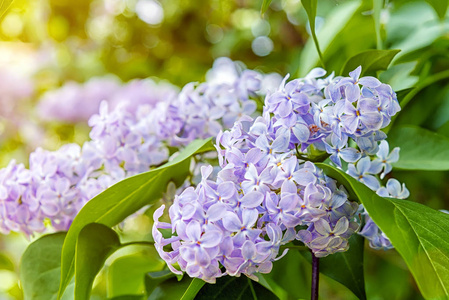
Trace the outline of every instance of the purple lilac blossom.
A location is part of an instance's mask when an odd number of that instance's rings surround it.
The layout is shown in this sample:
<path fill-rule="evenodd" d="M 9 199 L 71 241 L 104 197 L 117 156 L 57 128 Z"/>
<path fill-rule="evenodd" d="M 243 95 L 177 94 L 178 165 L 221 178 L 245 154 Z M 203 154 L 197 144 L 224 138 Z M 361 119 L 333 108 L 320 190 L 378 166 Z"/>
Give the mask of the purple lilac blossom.
<path fill-rule="evenodd" d="M 130 176 L 144 172 L 167 161 L 169 155 L 168 146 L 175 146 L 182 148 L 194 139 L 217 135 L 220 130 L 228 128 L 244 115 L 254 113 L 256 106 L 253 99 L 259 91 L 262 74 L 249 70 L 239 70 L 234 80 L 226 83 L 216 83 L 187 84 L 178 96 L 171 86 L 157 85 L 151 80 L 132 81 L 124 86 L 118 86 L 114 80 L 98 79 L 93 80 L 81 87 L 82 95 L 70 98 L 68 102 L 83 101 L 78 106 L 83 111 L 74 118 L 90 116 L 89 120 L 91 140 L 86 142 L 81 146 L 73 144 L 66 145 L 56 151 L 49 151 L 38 149 L 30 155 L 29 170 L 13 162 L 5 169 L 0 170 L 0 232 L 5 233 L 12 231 L 22 232 L 28 235 L 45 231 L 49 222 L 55 230 L 67 230 L 76 215 L 85 203 L 115 183 Z M 105 97 L 113 91 L 114 96 L 100 103 L 97 96 Z M 85 101 L 92 101 L 92 106 L 83 107 Z M 190 236 L 192 242 L 197 237 L 196 232 Z M 95 108 L 98 113 L 93 115 L 89 110 Z M 62 92 L 60 103 L 66 103 Z"/>
<path fill-rule="evenodd" d="M 399 108 L 394 92 L 373 77 L 360 77 L 361 69 L 357 68 L 348 78 L 330 76 L 320 80 L 326 71 L 314 68 L 305 78 L 293 80 L 287 83 L 288 75 L 277 90 L 267 95 L 262 116 L 255 118 L 240 116 L 229 131 L 221 131 L 217 134 L 216 147 L 221 169 L 213 180 L 209 179 L 213 166 L 202 166 L 202 180 L 195 188 L 189 187 L 176 197 L 169 211 L 171 223 L 160 222 L 165 206 L 158 209 L 154 215 L 153 235 L 157 251 L 173 272 L 200 278 L 208 282 L 225 275 L 238 276 L 242 274 L 254 279 L 256 272 L 269 273 L 273 262 L 284 255 L 279 253 L 280 247 L 296 239 L 308 246 L 318 258 L 349 249 L 349 237 L 360 230 L 357 215 L 359 205 L 349 199 L 344 187 L 337 187 L 336 181 L 328 177 L 310 161 L 303 160 L 312 148 L 328 153 L 332 162 L 342 169 L 341 159 L 348 163 L 348 173 L 380 194 L 392 196 L 407 194 L 405 186 L 401 191 L 399 182 L 389 180 L 385 189 L 374 175 L 383 171 L 382 177 L 391 171 L 391 163 L 397 160 L 398 148 L 389 154 L 385 134 L 379 130 L 386 126 Z M 370 240 L 372 247 L 391 248 L 391 242 L 364 211 L 366 225 L 361 234 Z M 163 237 L 158 229 L 172 229 L 171 237 Z M 214 243 L 209 243 L 209 236 L 214 237 Z M 377 159 L 371 160 L 372 154 L 377 154 Z M 350 147 L 350 142 L 360 148 Z M 202 236 L 208 237 L 204 243 Z"/>
<path fill-rule="evenodd" d="M 105 77 L 95 77 L 82 84 L 74 82 L 68 82 L 58 89 L 47 91 L 41 98 L 38 107 L 38 113 L 41 119 L 49 121 L 57 120 L 70 123 L 83 122 L 87 121 L 91 116 L 98 112 L 101 102 L 106 101 L 112 109 L 123 102 L 127 102 L 127 110 L 133 113 L 142 105 L 146 104 L 153 106 L 164 99 L 168 99 L 175 98 L 179 90 L 172 85 L 164 82 L 157 83 L 151 79 L 135 79 L 123 85 L 119 79 L 113 76 L 107 76 Z"/>

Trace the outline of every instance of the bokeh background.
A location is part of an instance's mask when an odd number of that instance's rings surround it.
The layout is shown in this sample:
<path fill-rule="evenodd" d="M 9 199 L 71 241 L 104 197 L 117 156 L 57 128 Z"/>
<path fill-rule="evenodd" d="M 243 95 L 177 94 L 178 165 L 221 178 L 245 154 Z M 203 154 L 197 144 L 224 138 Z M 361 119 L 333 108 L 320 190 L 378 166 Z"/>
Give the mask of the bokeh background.
<path fill-rule="evenodd" d="M 135 85 L 143 85 L 141 92 L 157 84 L 161 93 L 176 86 L 180 88 L 188 82 L 202 81 L 216 58 L 226 56 L 248 67 L 267 73 L 276 72 L 282 75 L 302 76 L 320 63 L 310 36 L 307 15 L 299 0 L 274 0 L 263 16 L 260 11 L 263 0 L 207 0 L 201 1 L 185 0 L 16 0 L 0 19 L 0 166 L 5 167 L 12 158 L 27 165 L 29 153 L 38 147 L 53 150 L 68 142 L 82 143 L 89 139 L 88 116 L 98 109 L 99 102 L 104 98 L 128 97 Z M 388 70 L 376 74 L 398 91 L 418 85 L 449 67 L 449 20 L 444 5 L 438 8 L 438 1 L 383 1 L 380 15 L 381 45 L 376 40 L 373 1 L 319 0 L 316 22 L 317 31 L 327 70 L 339 72 L 348 58 L 366 49 L 401 49 Z M 404 262 L 395 251 L 375 251 L 365 247 L 365 271 L 368 299 L 422 299 Z M 449 136 L 449 80 L 443 78 L 423 88 L 398 117 L 396 124 L 414 124 Z M 391 175 L 406 183 L 411 193 L 410 199 L 438 209 L 449 209 L 449 175 L 445 172 L 395 172 Z M 18 274 L 20 257 L 29 241 L 23 235 L 0 235 L 0 299 L 22 299 Z M 297 253 L 290 253 L 287 260 L 298 264 L 277 263 L 273 274 L 283 279 L 286 299 L 300 299 L 304 294 L 301 289 L 308 289 L 310 265 Z M 321 293 L 322 299 L 356 299 L 345 287 L 322 275 Z M 148 234 L 148 220 L 139 220 L 129 226 L 129 235 Z M 104 284 L 99 278 L 94 297 L 104 299 Z M 304 278 L 299 284 L 296 278 Z"/>

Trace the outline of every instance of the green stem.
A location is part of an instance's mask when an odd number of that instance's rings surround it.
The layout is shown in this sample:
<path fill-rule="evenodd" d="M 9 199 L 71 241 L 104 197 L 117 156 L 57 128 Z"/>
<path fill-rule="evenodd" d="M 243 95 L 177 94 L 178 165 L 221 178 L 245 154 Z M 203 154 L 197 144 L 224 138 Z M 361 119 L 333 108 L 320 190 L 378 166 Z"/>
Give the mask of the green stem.
<path fill-rule="evenodd" d="M 325 68 L 326 70 L 325 66 L 324 59 L 320 49 L 318 40 L 316 35 L 314 25 L 313 30 L 311 30 L 313 40 L 315 44 L 320 60 L 321 64 L 324 70 Z M 309 22 L 310 24 L 310 19 Z M 315 20 L 314 21 L 315 23 Z"/>

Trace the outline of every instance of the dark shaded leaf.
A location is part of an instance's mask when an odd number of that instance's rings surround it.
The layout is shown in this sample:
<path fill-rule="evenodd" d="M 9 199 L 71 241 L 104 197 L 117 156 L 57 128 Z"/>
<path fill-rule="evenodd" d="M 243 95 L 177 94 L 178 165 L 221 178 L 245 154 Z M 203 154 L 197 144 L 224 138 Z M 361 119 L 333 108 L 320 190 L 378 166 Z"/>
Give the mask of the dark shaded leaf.
<path fill-rule="evenodd" d="M 245 276 L 238 277 L 228 276 L 223 276 L 225 277 L 218 278 L 216 284 L 206 284 L 199 292 L 195 298 L 195 300 L 226 300 L 230 299 L 237 300 L 274 300 L 279 298 L 270 291 L 258 283 Z"/>
<path fill-rule="evenodd" d="M 193 280 L 189 276 L 184 276 L 182 280 L 178 281 L 175 277 L 163 281 L 159 284 L 156 287 L 149 295 L 148 300 L 158 300 L 177 299 L 181 299 Z"/>
<path fill-rule="evenodd" d="M 400 50 L 366 50 L 348 59 L 345 64 L 341 71 L 341 75 L 348 76 L 348 74 L 359 66 L 362 66 L 362 71 L 361 76 L 366 73 L 377 72 L 375 71 L 386 70 L 394 57 L 394 56 L 400 52 Z"/>
<path fill-rule="evenodd" d="M 365 285 L 364 280 L 364 265 L 363 261 L 364 247 L 364 238 L 355 234 L 349 239 L 350 247 L 348 251 L 341 253 L 337 253 L 320 259 L 320 272 L 341 283 L 354 293 L 359 299 L 366 299 Z"/>
<path fill-rule="evenodd" d="M 198 293 L 206 283 L 202 280 L 194 277 L 189 286 L 184 293 L 181 299 L 182 300 L 194 300 Z"/>
<path fill-rule="evenodd" d="M 335 167 L 324 164 L 316 164 L 329 176 L 336 179 L 348 189 L 352 190 L 363 204 L 371 217 L 384 233 L 388 236 L 395 248 L 403 258 L 416 281 L 419 288 L 424 297 L 430 299 L 449 299 L 449 215 L 432 209 L 424 205 L 405 200 L 381 197 L 364 185 Z"/>
<path fill-rule="evenodd" d="M 151 295 L 152 293 L 158 285 L 162 282 L 175 277 L 175 274 L 173 273 L 169 270 L 162 270 L 164 271 L 153 272 L 149 272 L 149 273 L 145 275 L 145 288 L 148 295 Z"/>

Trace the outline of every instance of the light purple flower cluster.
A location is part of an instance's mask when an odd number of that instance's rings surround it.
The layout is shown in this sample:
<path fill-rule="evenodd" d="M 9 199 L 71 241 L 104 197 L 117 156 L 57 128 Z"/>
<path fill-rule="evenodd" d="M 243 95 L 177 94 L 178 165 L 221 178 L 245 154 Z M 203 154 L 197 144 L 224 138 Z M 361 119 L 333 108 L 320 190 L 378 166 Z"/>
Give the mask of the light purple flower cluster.
<path fill-rule="evenodd" d="M 49 121 L 60 121 L 72 123 L 87 121 L 92 115 L 98 112 L 101 102 L 106 100 L 111 108 L 115 108 L 119 103 L 128 102 L 127 109 L 131 112 L 135 112 L 138 107 L 145 104 L 154 105 L 164 99 L 176 97 L 178 90 L 174 85 L 163 82 L 157 83 L 151 79 L 138 79 L 122 84 L 118 78 L 111 76 L 106 77 L 95 77 L 82 84 L 75 82 L 68 82 L 58 89 L 47 91 L 41 98 L 38 107 L 38 113 L 41 119 Z"/>
<path fill-rule="evenodd" d="M 190 187 L 177 196 L 169 211 L 171 224 L 158 221 L 163 213 L 165 206 L 160 207 L 154 215 L 153 235 L 158 252 L 174 273 L 181 274 L 183 270 L 193 277 L 197 277 L 209 282 L 214 282 L 216 278 L 225 275 L 238 276 L 244 274 L 256 280 L 255 272 L 266 273 L 271 272 L 272 262 L 280 258 L 285 252 L 279 256 L 280 247 L 296 239 L 303 241 L 319 256 L 347 250 L 349 237 L 359 226 L 353 219 L 358 205 L 348 201 L 345 191 L 337 188 L 333 180 L 323 175 L 309 162 L 300 167 L 295 156 L 291 156 L 279 167 L 278 172 L 270 172 L 270 168 L 264 169 L 265 175 L 258 174 L 261 167 L 250 164 L 245 179 L 239 183 L 223 179 L 230 169 L 221 170 L 216 181 L 207 180 L 213 170 L 211 166 L 202 168 L 202 181 L 196 188 Z M 170 229 L 177 234 L 165 239 L 159 229 Z M 163 247 L 171 244 L 171 251 L 165 251 Z M 306 230 L 296 228 L 301 225 L 310 227 Z M 289 168 L 295 175 L 289 179 Z M 180 270 L 175 268 L 176 263 Z"/>
<path fill-rule="evenodd" d="M 141 90 L 137 81 L 126 86 L 129 90 L 123 94 L 123 100 L 109 111 L 109 102 L 101 102 L 99 114 L 92 115 L 89 120 L 91 141 L 86 142 L 82 147 L 72 144 L 66 145 L 57 151 L 47 151 L 40 149 L 31 154 L 29 170 L 12 162 L 8 168 L 1 170 L 0 191 L 0 232 L 20 231 L 29 235 L 35 232 L 41 232 L 45 230 L 44 224 L 50 223 L 56 230 L 67 230 L 77 213 L 86 202 L 115 183 L 132 175 L 147 171 L 152 167 L 159 165 L 169 158 L 168 146 L 182 147 L 194 139 L 213 136 L 244 114 L 254 112 L 256 105 L 250 98 L 258 91 L 263 74 L 245 69 L 232 83 L 206 83 L 198 85 L 188 84 L 178 96 L 171 91 L 164 95 L 146 95 L 142 100 L 138 100 Z M 132 89 L 137 86 L 138 93 L 133 94 Z M 127 100 L 127 94 L 133 101 Z"/>
<path fill-rule="evenodd" d="M 389 124 L 390 119 L 399 109 L 398 101 L 390 87 L 371 77 L 360 77 L 360 66 L 346 78 L 330 76 L 324 79 L 318 79 L 326 73 L 321 69 L 315 69 L 304 78 L 282 83 L 279 90 L 266 96 L 263 115 L 254 120 L 248 116 L 242 116 L 229 131 L 221 132 L 217 135 L 216 146 L 221 169 L 215 180 L 207 180 L 213 170 L 211 166 L 202 168 L 202 180 L 195 188 L 189 187 L 176 197 L 169 211 L 171 223 L 160 221 L 165 205 L 154 213 L 153 235 L 158 252 L 174 273 L 181 274 L 183 270 L 190 275 L 211 282 L 223 275 L 239 276 L 243 274 L 255 279 L 255 272 L 265 273 L 270 271 L 274 260 L 279 258 L 280 247 L 296 239 L 308 246 L 318 258 L 347 250 L 349 237 L 360 229 L 360 222 L 357 218 L 358 204 L 349 200 L 344 187 L 337 187 L 336 181 L 328 177 L 309 160 L 316 154 L 327 154 L 336 166 L 343 168 L 342 160 L 349 164 L 348 173 L 382 195 L 392 195 L 397 192 L 395 183 L 388 183 L 386 188 L 381 188 L 378 179 L 372 175 L 382 172 L 382 179 L 391 169 L 391 163 L 397 161 L 399 149 L 394 149 L 390 155 L 385 136 L 380 130 Z M 372 240 L 374 247 L 380 242 L 387 246 L 388 240 L 370 219 L 366 217 L 364 236 Z M 161 231 L 171 229 L 171 236 L 164 236 Z M 348 146 L 351 138 L 359 149 Z M 372 161 L 370 155 L 378 155 Z"/>

